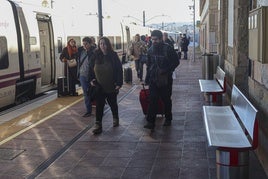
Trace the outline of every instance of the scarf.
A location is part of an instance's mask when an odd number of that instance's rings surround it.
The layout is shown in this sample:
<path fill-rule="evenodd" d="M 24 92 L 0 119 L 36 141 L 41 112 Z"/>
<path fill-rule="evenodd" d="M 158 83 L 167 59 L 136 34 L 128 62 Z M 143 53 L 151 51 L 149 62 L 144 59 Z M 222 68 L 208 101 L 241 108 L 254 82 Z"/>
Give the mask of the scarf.
<path fill-rule="evenodd" d="M 78 50 L 76 46 L 71 46 L 69 42 L 74 39 L 70 39 L 68 42 L 67 47 L 69 57 L 72 58 L 72 56 L 78 52 Z"/>

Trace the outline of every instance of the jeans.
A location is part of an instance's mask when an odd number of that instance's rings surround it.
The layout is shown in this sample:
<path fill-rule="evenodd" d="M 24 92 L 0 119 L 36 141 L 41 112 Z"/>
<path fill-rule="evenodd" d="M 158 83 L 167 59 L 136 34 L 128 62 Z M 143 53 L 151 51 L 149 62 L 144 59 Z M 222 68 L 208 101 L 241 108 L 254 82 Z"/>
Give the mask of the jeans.
<path fill-rule="evenodd" d="M 187 51 L 183 51 L 184 55 L 184 59 L 185 59 L 189 58 L 187 56 Z"/>
<path fill-rule="evenodd" d="M 136 61 L 135 59 L 135 68 L 137 72 L 137 76 L 141 81 L 143 78 L 143 68 L 144 62 L 141 62 L 141 59 L 137 59 Z"/>
<path fill-rule="evenodd" d="M 84 100 L 87 111 L 87 113 L 91 113 L 92 111 L 92 107 L 89 95 L 88 96 L 88 92 L 90 85 L 90 83 L 88 79 L 86 78 L 88 77 L 82 76 L 79 77 L 83 92 Z"/>

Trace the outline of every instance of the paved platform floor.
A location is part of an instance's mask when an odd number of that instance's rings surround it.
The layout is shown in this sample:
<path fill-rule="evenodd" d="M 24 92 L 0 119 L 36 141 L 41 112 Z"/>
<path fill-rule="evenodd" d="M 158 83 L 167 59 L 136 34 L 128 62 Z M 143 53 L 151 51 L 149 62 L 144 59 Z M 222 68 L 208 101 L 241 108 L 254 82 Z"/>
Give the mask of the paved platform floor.
<path fill-rule="evenodd" d="M 139 103 L 139 91 L 141 87 L 134 74 L 133 84 L 125 84 L 119 94 L 119 104 L 120 126 L 116 128 L 112 127 L 112 116 L 110 111 L 107 107 L 103 120 L 103 133 L 99 135 L 92 135 L 92 127 L 94 123 L 94 115 L 87 118 L 80 117 L 86 111 L 81 97 L 67 97 L 57 102 L 45 105 L 34 114 L 35 119 L 39 117 L 47 119 L 34 126 L 30 127 L 19 135 L 8 140 L 0 145 L 0 178 L 72 178 L 110 178 L 175 179 L 216 179 L 215 148 L 208 147 L 201 111 L 205 101 L 203 96 L 200 92 L 198 81 L 201 77 L 202 63 L 201 55 L 198 55 L 196 60 L 181 60 L 181 64 L 176 70 L 177 77 L 174 81 L 172 98 L 173 104 L 173 116 L 172 127 L 162 127 L 164 119 L 158 115 L 155 132 L 151 132 L 143 127 L 146 122 Z M 250 178 L 267 179 L 264 171 L 254 153 L 250 152 Z M 30 114 L 23 119 L 29 118 L 34 116 Z M 66 102 L 74 105 L 66 107 Z"/>

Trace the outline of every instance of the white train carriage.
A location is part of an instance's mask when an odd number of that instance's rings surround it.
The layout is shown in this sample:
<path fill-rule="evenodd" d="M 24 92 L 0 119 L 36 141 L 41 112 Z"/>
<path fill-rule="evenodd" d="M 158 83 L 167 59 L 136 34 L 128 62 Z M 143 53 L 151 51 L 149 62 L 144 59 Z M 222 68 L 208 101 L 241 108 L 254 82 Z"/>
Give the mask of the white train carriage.
<path fill-rule="evenodd" d="M 59 56 L 68 39 L 73 38 L 77 41 L 79 47 L 82 43 L 82 38 L 86 36 L 93 36 L 98 40 L 99 31 L 98 18 L 94 17 L 95 21 L 91 18 L 84 20 L 85 15 L 78 16 L 70 23 L 70 17 L 63 17 L 61 12 L 55 12 L 48 8 L 35 7 L 22 3 L 16 3 L 11 0 L 0 0 L 0 79 L 0 111 L 1 108 L 14 103 L 20 103 L 34 97 L 35 95 L 56 87 L 57 77 L 64 75 L 64 66 L 59 59 Z M 143 34 L 150 34 L 150 29 L 146 27 L 142 27 L 130 24 L 127 25 L 111 19 L 109 20 L 103 20 L 103 35 L 108 37 L 111 41 L 115 50 L 121 58 L 124 58 L 127 50 L 127 45 L 132 40 L 136 33 Z"/>
<path fill-rule="evenodd" d="M 12 1 L 0 0 L 0 39 L 1 43 L 0 58 L 0 108 L 7 105 L 15 102 L 19 103 L 33 97 L 37 94 L 45 91 L 55 86 L 56 73 L 60 67 L 56 62 L 57 53 L 54 42 L 58 42 L 59 38 L 63 39 L 63 36 L 59 34 L 60 26 L 60 21 L 56 22 L 52 21 L 51 14 L 47 12 L 47 9 L 43 10 L 31 7 L 27 7 L 22 4 L 18 5 Z M 52 24 L 58 24 L 57 31 L 53 31 L 53 27 Z M 63 27 L 61 29 L 63 33 Z"/>

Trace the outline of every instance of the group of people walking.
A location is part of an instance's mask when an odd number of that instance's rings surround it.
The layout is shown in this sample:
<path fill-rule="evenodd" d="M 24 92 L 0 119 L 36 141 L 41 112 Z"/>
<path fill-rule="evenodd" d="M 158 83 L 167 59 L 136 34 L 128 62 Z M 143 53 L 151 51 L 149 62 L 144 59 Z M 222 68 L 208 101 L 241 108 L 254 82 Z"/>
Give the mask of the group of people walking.
<path fill-rule="evenodd" d="M 119 91 L 123 84 L 123 75 L 122 64 L 117 53 L 113 49 L 110 40 L 106 37 L 101 37 L 96 45 L 91 37 L 87 37 L 83 38 L 83 46 L 78 48 L 77 47 L 74 39 L 70 39 L 67 45 L 60 56 L 60 60 L 67 65 L 69 78 L 70 90 L 70 95 L 77 95 L 75 88 L 78 78 L 83 90 L 84 100 L 87 112 L 82 116 L 87 117 L 92 115 L 91 95 L 87 92 L 94 88 L 95 91 L 96 115 L 95 125 L 93 130 L 93 134 L 100 134 L 102 131 L 102 121 L 105 103 L 108 103 L 111 109 L 113 117 L 113 127 L 119 126 L 119 119 L 117 97 Z M 161 98 L 165 107 L 165 119 L 164 126 L 170 126 L 172 118 L 172 104 L 171 100 L 173 79 L 172 78 L 172 73 L 179 64 L 179 59 L 177 54 L 172 46 L 164 42 L 162 32 L 158 30 L 154 30 L 151 34 L 151 47 L 148 43 L 145 36 L 141 36 L 136 33 L 135 39 L 129 49 L 133 56 L 138 78 L 143 82 L 143 65 L 146 64 L 146 70 L 145 85 L 149 86 L 150 93 L 149 102 L 150 100 L 147 118 L 147 123 L 143 128 L 153 129 L 156 116 L 157 100 Z M 71 67 L 66 64 L 73 59 L 77 60 L 77 66 Z"/>

